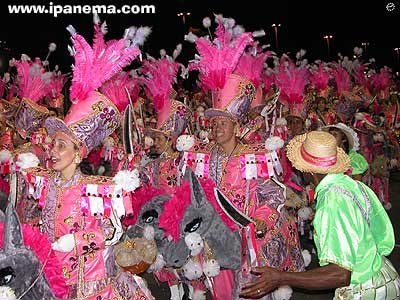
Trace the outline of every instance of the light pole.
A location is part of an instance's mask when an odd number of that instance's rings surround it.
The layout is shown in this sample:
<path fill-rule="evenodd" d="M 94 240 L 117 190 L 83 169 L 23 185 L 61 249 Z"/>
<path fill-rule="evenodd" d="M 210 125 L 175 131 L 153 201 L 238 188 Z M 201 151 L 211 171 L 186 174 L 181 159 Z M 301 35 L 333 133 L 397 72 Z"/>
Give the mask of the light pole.
<path fill-rule="evenodd" d="M 396 58 L 396 63 L 399 64 L 400 62 L 399 58 L 400 52 L 400 48 L 398 47 L 393 49 L 395 50 L 393 51 L 396 51 L 396 55 L 397 53 Z"/>
<path fill-rule="evenodd" d="M 328 58 L 329 60 L 330 58 L 330 40 L 334 37 L 331 35 L 326 35 L 322 38 L 326 39 L 327 44 Z"/>
<path fill-rule="evenodd" d="M 361 44 L 364 49 L 365 56 L 367 53 L 367 47 L 369 46 L 369 42 L 362 42 Z"/>
<path fill-rule="evenodd" d="M 270 26 L 273 28 L 274 28 L 275 36 L 275 40 L 276 52 L 280 51 L 279 50 L 278 41 L 278 27 L 282 26 L 280 25 L 282 24 L 275 24 L 275 23 Z"/>
<path fill-rule="evenodd" d="M 186 17 L 190 16 L 191 13 L 189 12 L 179 12 L 181 13 L 177 13 L 178 18 L 179 17 L 182 17 L 183 24 L 187 23 L 186 22 Z"/>

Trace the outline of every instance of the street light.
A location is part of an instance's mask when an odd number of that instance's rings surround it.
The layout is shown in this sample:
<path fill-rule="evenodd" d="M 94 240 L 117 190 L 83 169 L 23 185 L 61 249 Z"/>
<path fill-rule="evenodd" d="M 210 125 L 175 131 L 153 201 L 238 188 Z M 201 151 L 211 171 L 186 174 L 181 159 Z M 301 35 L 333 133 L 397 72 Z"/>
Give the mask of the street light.
<path fill-rule="evenodd" d="M 189 12 L 179 12 L 181 13 L 177 13 L 178 18 L 179 17 L 182 17 L 183 24 L 187 23 L 186 22 L 186 17 L 190 16 L 192 14 Z"/>
<path fill-rule="evenodd" d="M 328 59 L 330 59 L 330 40 L 334 37 L 331 35 L 326 35 L 322 38 L 326 39 L 327 45 L 328 55 Z"/>
<path fill-rule="evenodd" d="M 369 46 L 369 42 L 362 42 L 361 44 L 364 49 L 365 56 L 367 53 L 367 47 Z"/>
<path fill-rule="evenodd" d="M 274 28 L 275 36 L 275 40 L 276 52 L 280 51 L 279 50 L 278 41 L 278 27 L 282 26 L 280 25 L 282 24 L 275 24 L 275 23 L 270 26 L 273 28 Z"/>

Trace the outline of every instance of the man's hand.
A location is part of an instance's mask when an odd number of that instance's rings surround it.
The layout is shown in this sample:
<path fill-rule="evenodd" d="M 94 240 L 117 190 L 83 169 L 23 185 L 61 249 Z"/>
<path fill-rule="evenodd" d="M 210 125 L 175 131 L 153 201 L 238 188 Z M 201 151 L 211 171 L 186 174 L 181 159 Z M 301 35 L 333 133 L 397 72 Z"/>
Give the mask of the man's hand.
<path fill-rule="evenodd" d="M 247 298 L 259 298 L 263 295 L 269 293 L 281 285 L 279 279 L 282 272 L 276 269 L 266 266 L 264 267 L 260 267 L 252 269 L 253 274 L 260 275 L 257 279 L 243 287 L 240 296 Z"/>

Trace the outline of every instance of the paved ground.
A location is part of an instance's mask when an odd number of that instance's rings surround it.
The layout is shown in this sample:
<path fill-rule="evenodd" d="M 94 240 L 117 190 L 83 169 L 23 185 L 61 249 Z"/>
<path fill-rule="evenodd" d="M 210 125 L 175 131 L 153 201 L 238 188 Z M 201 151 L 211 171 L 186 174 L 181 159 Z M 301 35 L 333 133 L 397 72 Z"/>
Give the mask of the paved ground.
<path fill-rule="evenodd" d="M 392 207 L 388 212 L 394 228 L 396 239 L 396 245 L 392 253 L 389 257 L 396 269 L 400 272 L 400 201 L 400 172 L 392 174 L 390 186 L 390 196 Z M 295 289 L 292 298 L 294 300 L 327 300 L 333 298 L 333 291 L 316 291 L 314 292 Z M 145 279 L 148 279 L 150 289 L 152 290 L 153 294 L 157 300 L 169 300 L 169 290 L 164 286 L 160 285 L 152 280 L 148 274 Z M 307 238 L 303 237 L 302 242 L 306 249 L 311 249 L 312 244 L 308 242 Z M 317 266 L 316 256 L 312 254 L 312 261 L 308 269 Z"/>

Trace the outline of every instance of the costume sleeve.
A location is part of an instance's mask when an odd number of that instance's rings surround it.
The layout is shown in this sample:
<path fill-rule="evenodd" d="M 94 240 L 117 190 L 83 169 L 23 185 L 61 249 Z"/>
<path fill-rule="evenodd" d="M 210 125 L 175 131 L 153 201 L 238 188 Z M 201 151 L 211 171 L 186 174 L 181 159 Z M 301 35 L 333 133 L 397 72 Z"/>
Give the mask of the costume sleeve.
<path fill-rule="evenodd" d="M 360 238 L 360 224 L 364 222 L 361 215 L 353 203 L 353 200 L 337 191 L 330 190 L 325 192 L 317 198 L 317 207 L 313 223 L 315 231 L 315 241 L 321 266 L 333 263 L 352 272 L 356 260 L 358 245 Z"/>

